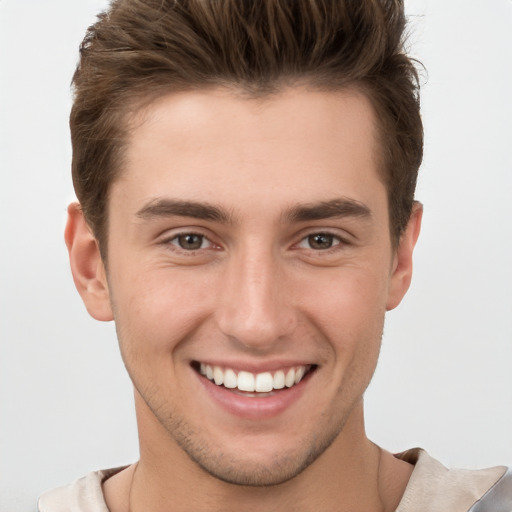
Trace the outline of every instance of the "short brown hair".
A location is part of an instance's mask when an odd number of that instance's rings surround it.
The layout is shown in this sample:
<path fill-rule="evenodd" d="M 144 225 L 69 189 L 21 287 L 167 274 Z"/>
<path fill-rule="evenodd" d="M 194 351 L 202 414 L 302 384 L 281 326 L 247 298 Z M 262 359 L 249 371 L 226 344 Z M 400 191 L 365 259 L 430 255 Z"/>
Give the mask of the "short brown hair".
<path fill-rule="evenodd" d="M 423 132 L 419 111 L 418 76 L 413 63 L 403 49 L 405 21 L 403 0 L 114 0 L 109 8 L 88 31 L 80 49 L 81 58 L 73 78 L 75 97 L 70 119 L 73 149 L 73 183 L 85 216 L 105 256 L 108 195 L 110 186 L 122 168 L 123 149 L 128 133 L 128 119 L 145 104 L 173 91 L 223 86 L 239 88 L 254 97 L 276 92 L 284 87 L 300 84 L 327 90 L 355 87 L 368 97 L 375 110 L 378 123 L 382 177 L 388 191 L 391 238 L 396 244 L 409 219 L 413 203 L 418 169 L 422 160 Z"/>

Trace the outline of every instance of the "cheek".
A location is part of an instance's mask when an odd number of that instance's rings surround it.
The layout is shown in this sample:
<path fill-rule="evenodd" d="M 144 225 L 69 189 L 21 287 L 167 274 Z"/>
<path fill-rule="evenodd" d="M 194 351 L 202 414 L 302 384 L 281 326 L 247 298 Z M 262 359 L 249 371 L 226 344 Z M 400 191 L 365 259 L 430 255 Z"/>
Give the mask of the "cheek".
<path fill-rule="evenodd" d="M 117 331 L 122 350 L 137 353 L 137 357 L 147 358 L 171 352 L 209 315 L 212 299 L 204 279 L 190 279 L 191 276 L 184 276 L 167 271 L 141 273 L 130 279 L 114 283 L 112 300 Z"/>
<path fill-rule="evenodd" d="M 323 283 L 317 279 L 315 289 L 311 291 L 309 304 L 315 315 L 319 326 L 324 326 L 332 332 L 337 329 L 351 338 L 368 331 L 379 331 L 379 319 L 383 318 L 386 310 L 387 290 L 387 281 L 383 279 L 381 274 L 363 269 L 349 269 L 325 276 Z"/>
<path fill-rule="evenodd" d="M 329 347 L 330 356 L 329 360 L 336 375 L 334 382 L 342 383 L 342 387 L 356 387 L 359 391 L 366 387 L 374 371 L 379 354 L 385 314 L 386 286 L 377 274 L 355 271 L 334 276 L 326 282 L 324 287 L 316 287 L 315 292 L 311 294 L 310 309 L 310 317 Z"/>
<path fill-rule="evenodd" d="M 175 276 L 171 279 L 167 271 L 153 274 L 139 275 L 113 286 L 113 306 L 117 335 L 123 361 L 137 391 L 157 409 L 168 400 L 178 403 L 180 399 L 179 382 L 185 368 L 180 349 L 186 346 L 193 333 L 208 315 L 208 303 L 210 294 L 200 293 L 200 286 L 188 281 L 184 282 Z"/>

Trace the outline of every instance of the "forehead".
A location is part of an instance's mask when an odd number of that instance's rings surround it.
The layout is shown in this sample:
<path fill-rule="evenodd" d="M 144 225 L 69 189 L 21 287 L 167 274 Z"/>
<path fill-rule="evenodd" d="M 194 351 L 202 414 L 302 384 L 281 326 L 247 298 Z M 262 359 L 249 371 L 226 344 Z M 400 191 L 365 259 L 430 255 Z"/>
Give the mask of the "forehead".
<path fill-rule="evenodd" d="M 163 195 L 213 203 L 224 202 L 227 208 L 235 210 L 242 205 L 268 210 L 277 202 L 290 208 L 295 203 L 327 200 L 342 196 L 366 203 L 371 201 L 376 187 L 381 197 L 385 193 L 377 169 L 376 127 L 373 109 L 365 96 L 351 90 L 331 92 L 291 89 L 264 98 L 249 99 L 229 89 L 176 93 L 163 97 L 139 113 L 134 119 L 128 142 L 124 169 L 112 189 L 122 188 L 124 196 L 134 201 L 134 208 L 140 209 L 146 203 Z"/>

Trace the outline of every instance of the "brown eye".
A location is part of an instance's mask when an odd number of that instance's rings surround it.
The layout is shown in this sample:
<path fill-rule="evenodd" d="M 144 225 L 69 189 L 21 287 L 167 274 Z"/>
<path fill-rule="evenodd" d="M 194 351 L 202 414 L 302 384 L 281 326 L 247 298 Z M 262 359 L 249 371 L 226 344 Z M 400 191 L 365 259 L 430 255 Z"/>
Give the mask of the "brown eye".
<path fill-rule="evenodd" d="M 300 241 L 299 247 L 303 249 L 313 249 L 316 251 L 324 251 L 342 243 L 339 237 L 335 235 L 331 235 L 330 233 L 313 233 Z"/>
<path fill-rule="evenodd" d="M 314 233 L 316 234 L 309 235 L 306 239 L 308 247 L 315 250 L 325 250 L 330 248 L 339 243 L 339 240 L 333 235 L 326 233 Z"/>
<path fill-rule="evenodd" d="M 196 234 L 191 233 L 187 233 L 178 236 L 172 241 L 178 244 L 180 248 L 191 251 L 201 249 L 204 245 L 206 241 L 204 236 Z"/>

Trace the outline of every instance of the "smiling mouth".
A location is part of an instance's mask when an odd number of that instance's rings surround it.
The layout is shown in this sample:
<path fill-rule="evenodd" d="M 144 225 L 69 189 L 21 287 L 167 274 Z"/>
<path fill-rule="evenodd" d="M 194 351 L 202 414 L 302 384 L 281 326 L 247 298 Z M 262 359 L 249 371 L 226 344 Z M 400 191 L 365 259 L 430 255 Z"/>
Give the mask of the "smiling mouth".
<path fill-rule="evenodd" d="M 287 389 L 293 387 L 299 383 L 316 368 L 316 365 L 303 365 L 270 372 L 253 373 L 245 371 L 239 371 L 229 368 L 225 368 L 197 362 L 192 365 L 198 372 L 212 382 L 234 392 L 249 396 L 261 397 L 266 395 L 271 395 L 275 391 Z"/>

